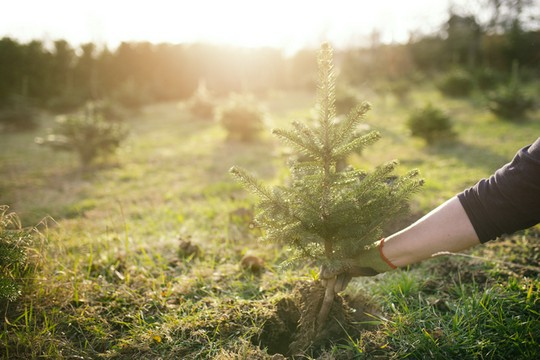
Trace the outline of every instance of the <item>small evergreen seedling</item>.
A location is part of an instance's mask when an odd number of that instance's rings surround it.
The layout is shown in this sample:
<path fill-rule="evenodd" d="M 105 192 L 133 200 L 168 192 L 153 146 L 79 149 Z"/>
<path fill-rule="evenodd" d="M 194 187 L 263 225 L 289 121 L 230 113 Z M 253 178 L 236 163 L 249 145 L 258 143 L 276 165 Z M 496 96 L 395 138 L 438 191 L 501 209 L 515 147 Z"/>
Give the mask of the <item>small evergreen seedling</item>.
<path fill-rule="evenodd" d="M 509 84 L 501 88 L 489 96 L 489 108 L 492 113 L 503 119 L 511 121 L 518 122 L 524 119 L 528 111 L 533 109 L 535 105 L 534 99 L 526 94 L 523 90 L 523 86 L 519 78 L 519 68 L 517 63 L 514 63 L 513 65 L 511 78 Z"/>
<path fill-rule="evenodd" d="M 439 90 L 445 95 L 451 97 L 466 97 L 470 95 L 474 88 L 474 82 L 472 77 L 466 71 L 458 69 L 454 69 L 443 77 L 438 84 Z"/>
<path fill-rule="evenodd" d="M 79 156 L 82 166 L 86 167 L 99 156 L 113 153 L 128 134 L 123 124 L 106 121 L 102 115 L 93 111 L 93 108 L 89 107 L 84 113 L 57 118 L 57 124 L 56 133 L 51 134 L 44 138 L 36 138 L 36 143 L 42 145 L 46 145 L 56 150 L 71 151 L 76 152 Z"/>
<path fill-rule="evenodd" d="M 265 231 L 265 239 L 290 247 L 296 254 L 291 260 L 313 260 L 318 264 L 334 269 L 341 266 L 343 260 L 353 258 L 367 246 L 382 238 L 382 226 L 407 207 L 408 198 L 421 184 L 417 171 L 413 171 L 400 178 L 392 174 L 398 163 L 394 161 L 379 166 L 372 172 L 347 168 L 339 172 L 335 166 L 350 154 L 375 142 L 381 136 L 375 130 L 365 134 L 355 131 L 370 107 L 366 102 L 352 109 L 345 121 L 336 121 L 333 52 L 329 44 L 323 44 L 318 57 L 319 73 L 318 98 L 317 102 L 318 118 L 315 123 L 294 122 L 291 130 L 274 130 L 274 134 L 286 143 L 294 146 L 307 160 L 290 164 L 292 180 L 288 186 L 267 187 L 246 171 L 237 167 L 231 168 L 231 173 L 260 198 L 256 221 Z M 328 281 L 323 302 L 316 320 L 318 332 L 323 327 L 334 298 L 334 281 Z"/>
<path fill-rule="evenodd" d="M 441 110 L 430 103 L 429 103 L 422 108 L 416 109 L 410 116 L 407 121 L 407 125 L 410 131 L 412 136 L 423 138 L 429 145 L 432 145 L 438 141 L 454 139 L 455 135 L 450 117 Z"/>
<path fill-rule="evenodd" d="M 200 80 L 197 88 L 192 97 L 187 101 L 187 107 L 191 113 L 201 119 L 205 119 L 209 120 L 213 118 L 214 110 L 216 106 L 216 102 L 207 87 L 205 81 Z"/>
<path fill-rule="evenodd" d="M 232 94 L 229 98 L 226 103 L 216 109 L 216 117 L 218 122 L 227 130 L 229 139 L 243 141 L 247 142 L 252 141 L 256 138 L 264 127 L 265 119 L 266 114 L 262 107 L 255 98 L 255 97 L 249 94 Z"/>

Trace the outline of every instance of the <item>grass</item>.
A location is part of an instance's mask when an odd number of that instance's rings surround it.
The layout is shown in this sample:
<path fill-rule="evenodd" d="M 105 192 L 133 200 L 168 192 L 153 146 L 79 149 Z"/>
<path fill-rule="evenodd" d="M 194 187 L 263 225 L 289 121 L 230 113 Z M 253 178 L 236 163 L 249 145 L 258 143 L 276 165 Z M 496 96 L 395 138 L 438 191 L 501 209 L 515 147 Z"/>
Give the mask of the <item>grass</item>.
<path fill-rule="evenodd" d="M 272 357 L 255 340 L 280 299 L 289 294 L 297 282 L 311 279 L 316 269 L 311 263 L 283 269 L 280 265 L 288 253 L 275 245 L 257 242 L 257 233 L 239 213 L 250 210 L 254 200 L 226 172 L 234 164 L 250 169 L 269 182 L 285 182 L 284 151 L 267 133 L 255 144 L 226 141 L 227 133 L 217 123 L 199 120 L 177 103 L 151 105 L 127 120 L 131 135 L 116 155 L 97 164 L 91 172 L 82 172 L 74 154 L 57 153 L 32 145 L 33 137 L 43 135 L 53 119 L 45 119 L 42 127 L 26 134 L 0 134 L 5 151 L 0 154 L 0 204 L 9 204 L 27 226 L 40 224 L 42 258 L 35 280 L 18 301 L 9 304 L 4 315 L 0 337 L 0 352 L 5 359 L 51 358 L 148 359 L 174 358 L 193 359 L 266 359 Z M 540 357 L 540 304 L 538 272 L 538 229 L 533 229 L 469 252 L 475 257 L 456 256 L 433 259 L 407 269 L 372 278 L 354 280 L 345 295 L 368 294 L 380 307 L 368 331 L 360 323 L 356 334 L 307 358 L 439 358 L 526 359 Z M 510 160 L 517 149 L 532 141 L 540 131 L 537 111 L 528 122 L 517 124 L 496 120 L 479 99 L 461 100 L 443 98 L 432 86 L 424 85 L 411 92 L 408 102 L 399 102 L 390 96 L 368 98 L 374 105 L 366 123 L 382 132 L 383 140 L 350 160 L 355 166 L 370 167 L 398 157 L 403 172 L 418 167 L 426 181 L 425 189 L 412 200 L 413 217 L 421 215 Z M 458 136 L 456 142 L 427 147 L 421 140 L 410 138 L 404 124 L 412 108 L 430 101 L 448 110 Z M 313 93 L 274 94 L 263 99 L 270 113 L 272 126 L 286 127 L 291 120 L 307 117 L 315 97 Z M 260 276 L 241 269 L 239 262 L 245 254 L 254 254 L 265 260 L 265 270 Z M 179 239 L 189 240 L 201 248 L 198 256 L 179 253 Z"/>
<path fill-rule="evenodd" d="M 447 274 L 440 270 L 448 266 L 446 259 L 445 264 L 431 265 L 437 275 L 426 277 L 422 272 L 403 274 L 390 278 L 382 288 L 388 313 L 392 314 L 390 322 L 384 324 L 384 330 L 387 334 L 389 353 L 400 358 L 481 358 L 500 359 L 515 358 L 526 359 L 538 357 L 539 325 L 538 319 L 540 307 L 537 297 L 533 297 L 533 291 L 538 291 L 538 281 L 520 278 L 512 278 L 504 281 L 492 275 L 487 282 L 478 283 L 473 279 L 462 279 L 459 271 Z M 474 276 L 478 276 L 487 270 L 475 269 Z"/>

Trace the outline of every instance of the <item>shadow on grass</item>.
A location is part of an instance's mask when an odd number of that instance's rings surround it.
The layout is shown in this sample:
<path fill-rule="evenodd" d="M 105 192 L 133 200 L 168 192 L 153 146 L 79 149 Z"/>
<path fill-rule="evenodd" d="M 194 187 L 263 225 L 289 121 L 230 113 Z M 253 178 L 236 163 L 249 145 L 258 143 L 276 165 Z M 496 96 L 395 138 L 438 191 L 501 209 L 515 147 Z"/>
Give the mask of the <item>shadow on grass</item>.
<path fill-rule="evenodd" d="M 216 146 L 212 165 L 214 172 L 220 173 L 227 173 L 232 166 L 238 166 L 243 168 L 257 177 L 263 179 L 268 179 L 274 176 L 276 171 L 274 161 L 274 155 L 275 149 L 273 144 L 270 140 L 266 139 L 257 140 L 249 142 L 245 142 L 225 139 L 222 143 Z"/>
<path fill-rule="evenodd" d="M 512 160 L 513 155 L 509 157 L 502 156 L 488 148 L 462 142 L 457 139 L 450 142 L 444 142 L 432 145 L 427 148 L 428 153 L 444 158 L 452 158 L 457 160 L 471 168 L 480 168 L 486 170 L 491 173 Z"/>

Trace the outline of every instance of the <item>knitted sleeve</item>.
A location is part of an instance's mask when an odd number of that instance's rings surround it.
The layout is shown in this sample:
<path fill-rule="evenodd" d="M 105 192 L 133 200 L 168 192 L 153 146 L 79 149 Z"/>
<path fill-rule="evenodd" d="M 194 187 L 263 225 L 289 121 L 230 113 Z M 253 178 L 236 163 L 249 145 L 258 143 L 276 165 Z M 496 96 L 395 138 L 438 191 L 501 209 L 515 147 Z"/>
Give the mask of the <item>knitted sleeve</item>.
<path fill-rule="evenodd" d="M 534 143 L 519 150 L 512 161 L 501 168 L 487 179 L 483 179 L 473 186 L 458 194 L 458 198 L 465 210 L 481 242 L 492 240 L 504 234 L 509 234 L 519 230 L 528 228 L 540 222 L 540 137 Z"/>

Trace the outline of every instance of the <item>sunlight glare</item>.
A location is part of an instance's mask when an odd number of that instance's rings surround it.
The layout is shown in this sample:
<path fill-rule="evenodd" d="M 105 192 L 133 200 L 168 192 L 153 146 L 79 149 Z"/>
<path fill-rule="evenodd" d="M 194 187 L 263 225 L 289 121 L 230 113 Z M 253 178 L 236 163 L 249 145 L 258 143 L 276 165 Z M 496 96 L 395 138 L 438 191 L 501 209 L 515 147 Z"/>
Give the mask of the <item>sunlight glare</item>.
<path fill-rule="evenodd" d="M 209 0 L 169 2 L 157 0 L 153 2 L 134 3 L 129 9 L 129 16 L 122 17 L 120 25 L 106 30 L 108 34 L 124 41 L 131 34 L 132 40 L 145 39 L 156 42 L 163 41 L 175 43 L 197 40 L 198 41 L 252 47 L 266 46 L 288 48 L 316 45 L 322 41 L 338 40 L 344 45 L 365 40 L 375 30 L 381 31 L 385 41 L 407 41 L 408 29 L 414 26 L 413 22 L 422 24 L 422 17 L 433 7 L 432 2 L 425 0 L 414 0 L 416 10 L 423 5 L 423 11 L 418 15 L 412 15 L 410 2 L 383 0 L 377 2 L 336 0 L 331 3 L 302 0 L 285 0 L 263 1 L 241 0 L 217 1 Z M 110 3 L 114 14 L 121 12 L 122 8 L 118 3 Z M 439 14 L 432 10 L 431 16 L 445 16 L 445 11 Z M 122 28 L 131 29 L 129 33 L 122 33 Z M 112 18 L 106 23 L 114 23 Z M 423 25 L 428 22 L 424 18 Z"/>
<path fill-rule="evenodd" d="M 180 0 L 126 1 L 95 0 L 83 6 L 68 0 L 53 0 L 46 2 L 31 0 L 20 0 L 9 5 L 11 14 L 20 14 L 30 7 L 35 11 L 26 15 L 24 23 L 13 16 L 0 16 L 0 29 L 5 28 L 7 33 L 17 33 L 25 40 L 36 38 L 49 39 L 64 38 L 73 43 L 96 42 L 115 47 L 121 42 L 140 41 L 180 43 L 206 42 L 251 47 L 267 46 L 293 50 L 307 46 L 316 47 L 323 41 L 330 41 L 334 46 L 361 45 L 375 31 L 380 31 L 383 41 L 406 41 L 410 30 L 423 28 L 427 31 L 433 30 L 430 26 L 439 25 L 447 15 L 447 7 L 431 0 L 412 0 L 408 2 L 397 0 L 362 1 L 354 0 L 336 0 L 329 2 L 302 0 L 274 0 L 270 1 L 236 0 Z"/>

